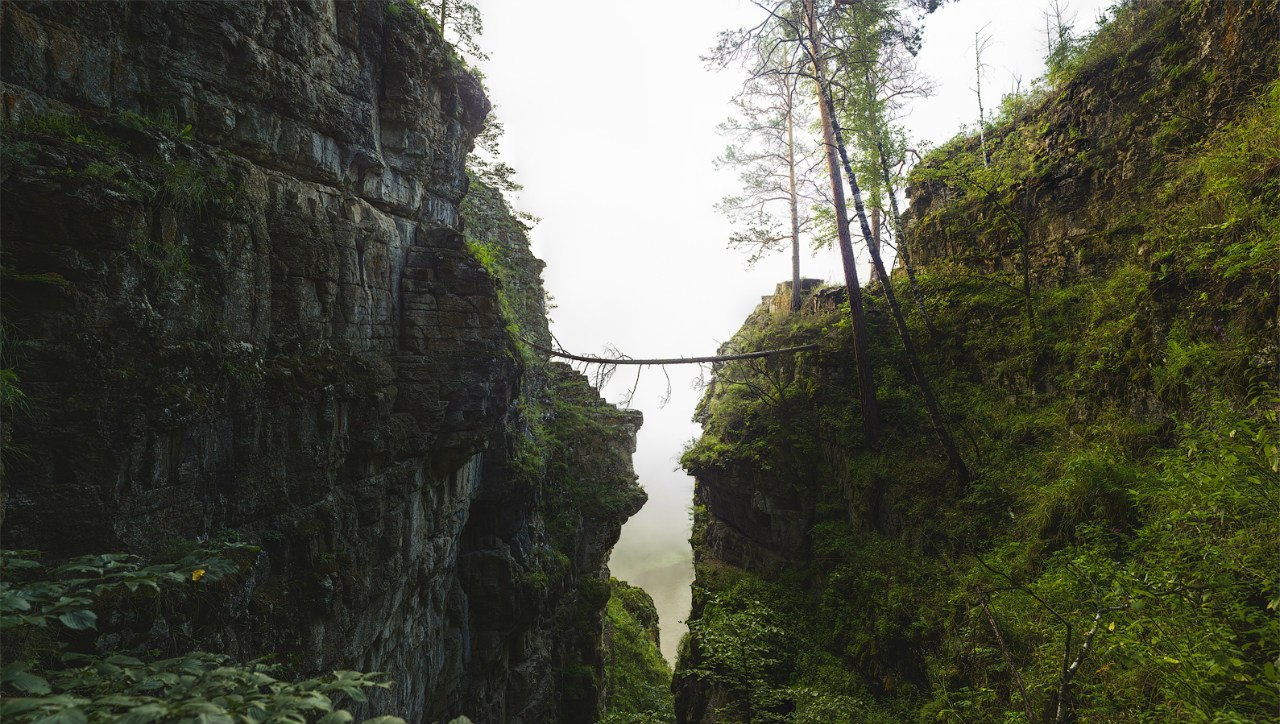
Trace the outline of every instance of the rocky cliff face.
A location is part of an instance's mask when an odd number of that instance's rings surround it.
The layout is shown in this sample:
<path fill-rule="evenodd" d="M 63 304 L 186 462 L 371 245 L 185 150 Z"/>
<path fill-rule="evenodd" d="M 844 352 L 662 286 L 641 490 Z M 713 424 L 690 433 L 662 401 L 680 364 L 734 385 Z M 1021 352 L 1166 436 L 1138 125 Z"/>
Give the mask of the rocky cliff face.
<path fill-rule="evenodd" d="M 686 460 L 686 465 L 696 477 L 694 560 L 722 563 L 762 575 L 775 576 L 807 559 L 810 547 L 809 529 L 813 524 L 815 502 L 805 488 L 791 484 L 795 471 L 778 469 L 730 456 L 703 464 Z M 717 397 L 735 394 L 735 388 L 748 382 L 746 376 L 759 372 L 780 382 L 796 373 L 795 360 L 780 357 L 753 364 L 749 370 L 726 364 L 718 367 L 695 418 L 706 427 L 714 415 L 713 402 Z M 765 296 L 734 337 L 719 350 L 723 354 L 758 348 L 759 332 L 791 314 L 791 283 L 780 283 L 772 295 Z M 808 317 L 831 318 L 836 310 L 820 303 L 833 289 L 819 295 L 820 281 L 806 278 L 801 286 L 806 302 L 799 314 Z M 716 443 L 729 446 L 743 442 L 737 431 L 730 426 Z M 759 392 L 767 396 L 777 395 L 778 391 L 760 387 Z"/>
<path fill-rule="evenodd" d="M 346 667 L 389 672 L 398 684 L 367 707 L 422 721 L 468 712 L 480 721 L 544 721 L 567 706 L 589 721 L 597 710 L 601 597 L 579 590 L 607 577 L 603 563 L 623 521 L 642 501 L 628 463 L 638 421 L 605 405 L 569 370 L 554 373 L 579 399 L 573 409 L 610 430 L 599 442 L 609 465 L 559 455 L 560 468 L 517 477 L 510 458 L 529 436 L 516 409 L 522 368 L 493 279 L 464 243 L 460 205 L 469 186 L 463 162 L 490 106 L 479 86 L 417 11 L 395 3 L 4 3 L 2 21 L 5 365 L 17 373 L 28 408 L 7 420 L 3 521 L 6 546 L 38 548 L 54 556 L 113 549 L 156 555 L 176 540 L 237 536 L 264 545 L 241 590 L 164 645 L 197 645 L 247 657 L 276 652 L 300 672 Z M 586 466 L 598 473 L 588 487 L 628 501 L 590 520 L 569 509 L 566 535 L 553 541 L 542 515 L 558 480 L 574 478 Z M 584 667 L 577 690 L 565 689 L 568 666 Z"/>
<path fill-rule="evenodd" d="M 474 615 L 473 628 L 478 634 L 471 710 L 479 721 L 595 721 L 603 705 L 604 610 L 609 597 L 608 555 L 619 537 L 622 523 L 646 501 L 630 462 L 642 417 L 637 411 L 619 410 L 603 401 L 583 375 L 521 345 L 521 392 L 484 456 L 485 476 L 471 509 L 463 540 L 462 576 L 472 600 L 486 602 Z M 531 255 L 524 222 L 510 211 L 498 192 L 482 184 L 474 184 L 463 205 L 468 248 L 484 263 L 498 283 L 498 302 L 512 336 L 546 347 L 551 345 L 540 273 L 543 264 Z"/>
<path fill-rule="evenodd" d="M 907 243 L 917 264 L 917 286 L 898 274 L 893 281 L 950 427 L 975 478 L 962 485 L 948 470 L 876 283 L 865 290 L 869 347 L 884 431 L 877 442 L 863 439 L 849 325 L 833 290 L 815 290 L 799 313 L 779 317 L 767 298 L 734 337 L 736 349 L 769 349 L 816 342 L 815 351 L 762 363 L 721 363 L 698 411 L 704 434 L 681 460 L 695 478 L 695 600 L 674 678 L 678 721 L 1090 721 L 1271 716 L 1275 698 L 1236 682 L 1275 679 L 1263 649 L 1276 647 L 1274 495 L 1277 479 L 1276 408 L 1280 169 L 1280 4 L 1270 1 L 1230 3 L 1129 2 L 1060 77 L 1032 96 L 1008 103 L 1009 113 L 986 133 L 986 160 L 976 137 L 962 136 L 925 157 L 913 173 Z M 1186 590 L 1212 590 L 1222 604 L 1174 598 Z M 909 297 L 916 294 L 931 317 L 928 326 Z"/>
<path fill-rule="evenodd" d="M 1169 162 L 1185 155 L 1208 136 L 1233 120 L 1264 84 L 1274 79 L 1278 52 L 1274 39 L 1280 31 L 1275 1 L 1256 0 L 1220 5 L 1202 4 L 1168 13 L 1168 3 L 1142 0 L 1128 9 L 1134 20 L 1111 25 L 1077 63 L 1071 81 L 1058 92 L 1006 104 L 1003 118 L 989 131 L 988 150 L 1000 163 L 997 173 L 961 180 L 946 170 L 948 157 L 978 153 L 978 139 L 966 136 L 949 143 L 913 174 L 907 220 L 918 263 L 959 262 L 985 270 L 1021 272 L 1021 236 L 1027 237 L 1033 283 L 1060 284 L 1108 268 L 1130 251 L 1125 242 L 1142 234 L 1132 212 L 1150 202 L 1151 180 L 1167 176 Z"/>

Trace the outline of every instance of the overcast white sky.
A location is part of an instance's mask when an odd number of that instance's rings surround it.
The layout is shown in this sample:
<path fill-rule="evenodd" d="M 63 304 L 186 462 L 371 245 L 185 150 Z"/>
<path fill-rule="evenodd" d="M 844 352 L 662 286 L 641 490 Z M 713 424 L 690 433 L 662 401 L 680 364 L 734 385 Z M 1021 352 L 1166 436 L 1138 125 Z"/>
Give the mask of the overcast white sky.
<path fill-rule="evenodd" d="M 748 270 L 742 253 L 726 249 L 729 225 L 712 207 L 717 200 L 736 191 L 732 171 L 717 172 L 711 163 L 726 145 L 714 129 L 730 112 L 728 101 L 742 80 L 735 73 L 707 71 L 701 60 L 720 30 L 757 23 L 761 12 L 747 0 L 651 0 L 642 4 L 577 0 L 476 0 L 485 18 L 483 44 L 491 59 L 481 64 L 495 109 L 507 128 L 502 153 L 526 188 L 513 202 L 543 220 L 533 229 L 534 253 L 546 261 L 545 284 L 555 300 L 552 330 L 568 350 L 593 355 L 609 344 L 636 358 L 713 354 L 777 282 L 790 278 L 789 258 L 781 253 Z M 688 543 L 692 480 L 676 469 L 682 445 L 700 432 L 690 419 L 699 394 L 692 386 L 698 367 L 668 367 L 673 394 L 667 407 L 658 409 L 667 384 L 660 370 L 646 370 L 632 405 L 645 413 L 634 464 L 651 501 L 627 526 L 610 562 L 614 575 L 645 587 L 659 604 L 664 654 L 673 659 L 688 608 L 692 567 Z M 938 145 L 975 120 L 973 32 L 984 26 L 993 41 L 985 61 L 984 98 L 992 108 L 1020 74 L 1025 85 L 1043 72 L 1043 0 L 957 0 L 929 17 L 919 65 L 939 83 L 937 95 L 917 104 L 905 122 L 912 139 Z M 803 275 L 834 280 L 840 277 L 838 255 L 828 252 L 801 265 Z M 1071 0 L 1080 27 L 1090 29 L 1107 0 Z M 634 377 L 622 370 L 607 392 L 618 402 Z"/>

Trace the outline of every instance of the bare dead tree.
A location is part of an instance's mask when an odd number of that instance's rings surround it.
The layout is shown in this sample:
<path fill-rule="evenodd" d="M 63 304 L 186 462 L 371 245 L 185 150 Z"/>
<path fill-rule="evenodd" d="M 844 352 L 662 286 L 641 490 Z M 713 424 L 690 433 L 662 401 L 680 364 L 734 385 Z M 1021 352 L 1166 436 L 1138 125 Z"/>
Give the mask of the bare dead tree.
<path fill-rule="evenodd" d="M 989 23 L 975 33 L 974 49 L 975 53 L 975 71 L 976 83 L 975 90 L 979 112 L 978 127 L 980 138 L 980 145 L 984 168 L 989 163 L 985 140 L 985 131 L 986 119 L 982 97 L 982 78 L 983 72 L 988 66 L 982 61 L 982 56 L 989 48 L 992 41 L 989 35 L 983 35 Z"/>
<path fill-rule="evenodd" d="M 1077 16 L 1070 8 L 1070 3 L 1065 0 L 1047 0 L 1046 6 L 1041 12 L 1045 25 L 1045 40 L 1044 49 L 1046 57 L 1051 64 L 1061 60 L 1064 55 L 1070 52 L 1075 42 L 1074 27 Z"/>

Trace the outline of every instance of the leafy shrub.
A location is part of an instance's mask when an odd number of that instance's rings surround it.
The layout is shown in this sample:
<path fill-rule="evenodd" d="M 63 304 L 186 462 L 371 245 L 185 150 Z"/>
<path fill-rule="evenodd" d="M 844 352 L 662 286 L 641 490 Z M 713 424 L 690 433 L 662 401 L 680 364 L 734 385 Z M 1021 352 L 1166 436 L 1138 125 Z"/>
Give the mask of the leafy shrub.
<path fill-rule="evenodd" d="M 1135 512 L 1131 498 L 1138 475 L 1121 459 L 1104 449 L 1085 453 L 1066 462 L 1064 475 L 1035 493 L 1030 519 L 1032 530 L 1053 548 L 1079 540 L 1077 531 L 1081 525 L 1103 525 L 1118 533 L 1129 530 L 1133 523 Z"/>
<path fill-rule="evenodd" d="M 0 716 L 6 720 L 74 724 L 81 722 L 240 721 L 306 722 L 310 716 L 327 723 L 352 721 L 352 716 L 334 702 L 341 699 L 365 701 L 364 689 L 391 686 L 383 675 L 341 671 L 297 682 L 280 680 L 281 667 L 262 662 L 238 663 L 222 655 L 197 651 L 166 659 L 142 658 L 122 652 L 84 653 L 81 633 L 99 627 L 98 609 L 139 597 L 172 595 L 176 588 L 200 591 L 235 575 L 239 568 L 234 559 L 256 554 L 256 547 L 227 541 L 209 550 L 198 550 L 173 563 L 151 564 L 128 554 L 86 555 L 49 569 L 41 565 L 32 551 L 0 551 L 0 626 L 5 638 L 4 663 L 0 673 Z M 404 721 L 395 717 L 380 717 L 367 721 L 390 724 Z"/>

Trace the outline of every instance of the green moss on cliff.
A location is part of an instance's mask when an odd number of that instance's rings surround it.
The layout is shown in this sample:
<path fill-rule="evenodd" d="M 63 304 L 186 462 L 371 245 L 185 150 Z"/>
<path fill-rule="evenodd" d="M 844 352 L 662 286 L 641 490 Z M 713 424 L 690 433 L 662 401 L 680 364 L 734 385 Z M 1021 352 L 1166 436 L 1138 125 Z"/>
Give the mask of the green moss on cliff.
<path fill-rule="evenodd" d="M 1117 48 L 1189 67 L 1163 85 L 1145 102 L 1163 113 L 1189 104 L 1205 73 L 1222 62 L 1172 45 L 1205 7 L 1149 4 L 1125 15 L 1124 41 L 1086 55 L 1094 74 L 1066 84 L 1058 96 L 989 134 L 992 168 L 985 172 L 968 139 L 949 145 L 922 163 L 912 242 L 922 249 L 921 289 L 940 336 L 925 360 L 977 479 L 964 490 L 954 490 L 874 288 L 870 292 L 871 348 L 887 429 L 880 447 L 860 444 L 848 328 L 834 313 L 748 320 L 739 340 L 782 346 L 819 339 L 823 348 L 782 367 L 722 365 L 703 408 L 705 435 L 685 456 L 709 522 L 698 543 L 698 586 L 689 641 L 676 674 L 681 717 L 700 722 L 718 710 L 725 721 L 1026 721 L 1262 721 L 1276 713 L 1280 543 L 1280 434 L 1276 416 L 1277 238 L 1280 94 L 1272 63 L 1266 83 L 1219 76 L 1237 100 L 1203 112 L 1172 153 L 1133 165 L 1132 154 L 1148 153 L 1150 118 L 1112 114 L 1086 90 L 1124 91 L 1147 60 L 1109 55 Z M 779 509 L 807 520 L 807 539 L 789 550 L 769 526 L 784 521 Z M 734 632 L 746 626 L 782 630 L 758 651 L 735 652 Z M 1025 237 L 1031 283 L 1023 286 L 1021 245 Z M 1254 7 L 1274 26 L 1274 4 Z M 1256 48 L 1262 58 L 1275 58 L 1275 42 Z M 1229 27 L 1238 10 L 1208 20 Z M 768 525 L 748 525 L 763 509 Z"/>
<path fill-rule="evenodd" d="M 659 724 L 673 721 L 673 709 L 670 667 L 662 656 L 658 644 L 658 615 L 651 598 L 644 590 L 615 579 L 610 579 L 610 597 L 606 611 L 605 646 L 606 652 L 605 675 L 605 714 L 603 721 L 609 724 Z"/>
<path fill-rule="evenodd" d="M 543 265 L 529 251 L 526 218 L 511 211 L 499 192 L 475 178 L 463 207 L 467 246 L 495 280 L 502 313 L 523 365 L 519 396 L 506 423 L 509 447 L 504 456 L 515 485 L 532 493 L 539 522 L 531 532 L 543 555 L 527 577 L 539 596 L 544 596 L 560 640 L 553 661 L 561 721 L 585 721 L 598 718 L 608 686 L 625 708 L 654 698 L 646 679 L 605 670 L 610 648 L 601 641 L 611 589 L 603 574 L 607 555 L 624 521 L 637 511 L 647 498 L 637 482 L 630 460 L 641 419 L 639 412 L 620 410 L 602 399 L 586 377 L 564 364 L 553 362 L 535 347 L 550 347 L 545 295 L 539 275 Z M 626 656 L 642 653 L 633 647 Z"/>

